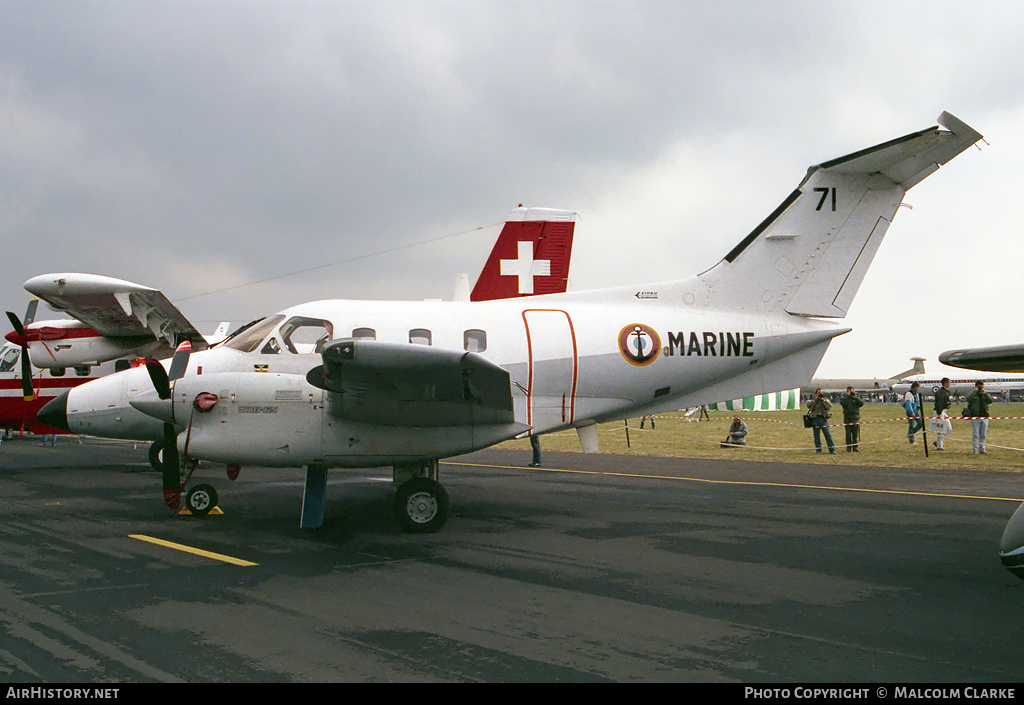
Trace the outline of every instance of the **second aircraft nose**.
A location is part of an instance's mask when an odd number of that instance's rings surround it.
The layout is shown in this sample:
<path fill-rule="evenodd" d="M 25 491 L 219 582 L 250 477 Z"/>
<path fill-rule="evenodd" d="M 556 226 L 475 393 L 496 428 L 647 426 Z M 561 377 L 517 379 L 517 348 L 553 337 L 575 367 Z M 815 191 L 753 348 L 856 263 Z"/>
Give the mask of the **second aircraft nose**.
<path fill-rule="evenodd" d="M 37 414 L 37 417 L 40 422 L 51 427 L 66 431 L 71 431 L 68 425 L 67 412 L 67 408 L 69 392 L 66 391 L 59 396 L 51 400 L 44 405 Z"/>

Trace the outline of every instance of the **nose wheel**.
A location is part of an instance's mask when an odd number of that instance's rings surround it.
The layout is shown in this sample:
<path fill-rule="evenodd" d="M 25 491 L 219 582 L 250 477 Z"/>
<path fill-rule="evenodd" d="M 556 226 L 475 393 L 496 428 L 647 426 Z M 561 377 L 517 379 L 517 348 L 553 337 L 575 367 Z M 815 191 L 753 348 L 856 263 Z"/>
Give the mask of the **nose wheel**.
<path fill-rule="evenodd" d="M 206 484 L 199 484 L 190 489 L 186 495 L 185 506 L 192 515 L 197 516 L 206 516 L 213 508 L 217 506 L 218 498 L 217 491 L 212 485 Z"/>
<path fill-rule="evenodd" d="M 449 506 L 449 497 L 443 486 L 436 481 L 425 477 L 416 477 L 399 486 L 396 492 L 393 508 L 396 520 L 406 533 L 433 533 L 439 531 L 447 522 Z"/>

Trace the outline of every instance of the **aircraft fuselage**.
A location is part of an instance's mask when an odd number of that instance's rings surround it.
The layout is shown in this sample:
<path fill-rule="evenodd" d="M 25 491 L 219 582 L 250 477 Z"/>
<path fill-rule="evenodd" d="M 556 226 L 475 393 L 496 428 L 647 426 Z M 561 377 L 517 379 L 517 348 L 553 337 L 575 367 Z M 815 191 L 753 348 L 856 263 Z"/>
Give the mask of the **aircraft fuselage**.
<path fill-rule="evenodd" d="M 175 424 L 186 431 L 191 420 L 178 411 L 182 395 L 204 391 L 219 395 L 216 425 L 208 419 L 178 440 L 192 457 L 242 464 L 357 466 L 391 464 L 404 458 L 444 457 L 498 442 L 493 438 L 427 426 L 412 430 L 345 422 L 330 414 L 330 393 L 309 384 L 304 376 L 323 361 L 310 334 L 303 343 L 287 339 L 297 328 L 332 339 L 358 338 L 475 352 L 505 369 L 510 375 L 515 422 L 541 433 L 729 398 L 735 389 L 769 392 L 806 383 L 831 338 L 847 330 L 829 322 L 792 316 L 754 317 L 710 309 L 686 309 L 657 300 L 639 302 L 623 290 L 617 302 L 604 291 L 599 302 L 577 293 L 537 297 L 528 301 L 455 302 L 319 301 L 290 308 L 250 329 L 255 335 L 191 355 L 185 375 L 175 383 Z M 98 381 L 69 394 L 67 416 L 70 429 L 92 435 L 148 439 L 160 437 L 161 422 L 129 407 L 130 400 L 152 388 L 146 372 L 139 368 Z M 267 463 L 266 448 L 282 448 L 278 462 Z M 804 349 L 807 364 L 797 364 Z"/>

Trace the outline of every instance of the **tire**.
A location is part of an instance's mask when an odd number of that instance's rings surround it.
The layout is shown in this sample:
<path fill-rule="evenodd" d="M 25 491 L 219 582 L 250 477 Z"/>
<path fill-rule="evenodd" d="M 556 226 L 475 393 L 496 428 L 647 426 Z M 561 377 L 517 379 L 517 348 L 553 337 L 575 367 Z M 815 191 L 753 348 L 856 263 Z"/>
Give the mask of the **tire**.
<path fill-rule="evenodd" d="M 159 473 L 163 472 L 162 460 L 163 440 L 157 440 L 150 445 L 148 453 L 148 458 L 152 468 Z"/>
<path fill-rule="evenodd" d="M 218 498 L 216 490 L 212 485 L 204 484 L 200 484 L 195 486 L 189 490 L 186 496 L 186 507 L 193 516 L 206 516 L 213 508 L 217 506 Z"/>
<path fill-rule="evenodd" d="M 434 533 L 440 530 L 447 522 L 449 506 L 449 498 L 447 492 L 440 483 L 425 477 L 417 477 L 401 485 L 396 492 L 393 508 L 396 519 L 402 530 L 408 533 Z"/>

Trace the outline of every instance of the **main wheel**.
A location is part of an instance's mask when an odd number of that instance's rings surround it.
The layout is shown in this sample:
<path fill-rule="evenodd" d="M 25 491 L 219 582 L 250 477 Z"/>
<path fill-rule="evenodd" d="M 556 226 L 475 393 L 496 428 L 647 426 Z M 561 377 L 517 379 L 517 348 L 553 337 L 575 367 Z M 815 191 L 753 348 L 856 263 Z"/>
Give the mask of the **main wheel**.
<path fill-rule="evenodd" d="M 150 445 L 148 453 L 148 459 L 153 469 L 159 473 L 163 472 L 162 458 L 163 442 L 162 440 L 157 440 Z"/>
<path fill-rule="evenodd" d="M 449 499 L 446 491 L 440 483 L 425 477 L 416 477 L 401 485 L 396 492 L 393 509 L 396 519 L 403 530 L 409 533 L 435 533 L 444 526 L 448 517 Z"/>
<path fill-rule="evenodd" d="M 206 484 L 200 484 L 190 489 L 186 496 L 186 507 L 194 516 L 204 516 L 210 512 L 217 504 L 218 498 L 216 490 L 213 486 Z"/>

